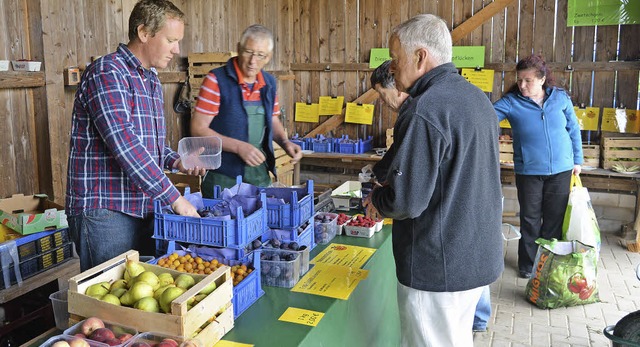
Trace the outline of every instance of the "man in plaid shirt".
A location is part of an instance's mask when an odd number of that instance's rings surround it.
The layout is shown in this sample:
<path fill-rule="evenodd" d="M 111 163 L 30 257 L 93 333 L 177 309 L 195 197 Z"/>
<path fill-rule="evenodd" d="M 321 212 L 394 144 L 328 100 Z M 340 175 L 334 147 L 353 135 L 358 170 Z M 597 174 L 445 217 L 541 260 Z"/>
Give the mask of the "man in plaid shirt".
<path fill-rule="evenodd" d="M 165 144 L 166 131 L 163 110 L 163 94 L 156 68 L 166 68 L 174 54 L 179 54 L 179 42 L 184 36 L 184 14 L 168 0 L 141 0 L 135 6 L 129 18 L 129 44 L 119 44 L 118 50 L 97 60 L 87 67 L 76 93 L 73 112 L 67 182 L 66 211 L 69 218 L 70 234 L 78 249 L 83 271 L 133 248 L 146 255 L 154 255 L 155 245 L 151 237 L 153 233 L 153 199 L 169 206 L 180 215 L 198 217 L 197 209 L 183 197 L 164 173 L 163 168 L 176 169 L 189 174 L 204 174 L 205 169 L 185 170 L 177 153 Z"/>

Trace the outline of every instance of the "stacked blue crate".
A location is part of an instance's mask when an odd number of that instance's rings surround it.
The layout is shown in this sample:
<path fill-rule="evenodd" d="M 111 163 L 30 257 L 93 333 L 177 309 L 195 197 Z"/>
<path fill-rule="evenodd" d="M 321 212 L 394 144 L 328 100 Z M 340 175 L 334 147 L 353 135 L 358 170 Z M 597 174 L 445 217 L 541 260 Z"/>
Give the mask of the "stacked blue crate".
<path fill-rule="evenodd" d="M 299 246 L 311 250 L 315 247 L 313 215 L 314 215 L 314 194 L 313 181 L 309 179 L 303 187 L 275 187 L 263 188 L 262 191 L 267 195 L 267 223 L 270 230 L 262 235 L 262 242 L 266 243 L 275 239 L 282 243 L 289 244 L 294 243 Z"/>
<path fill-rule="evenodd" d="M 260 204 L 258 209 L 246 217 L 241 206 L 237 206 L 236 217 L 224 220 L 204 217 L 200 218 L 176 215 L 171 213 L 164 213 L 166 208 L 160 205 L 159 200 L 154 202 L 155 221 L 154 226 L 154 239 L 166 242 L 168 246 L 167 254 L 176 250 L 176 242 L 186 243 L 195 245 L 219 247 L 233 254 L 226 258 L 226 262 L 243 262 L 247 265 L 253 266 L 258 263 L 256 274 L 252 273 L 234 287 L 234 314 L 236 318 L 265 293 L 261 289 L 259 273 L 259 255 L 260 245 L 255 245 L 267 230 L 267 209 L 266 196 L 262 191 L 259 195 Z M 213 199 L 202 198 L 204 208 L 208 210 L 222 202 L 221 195 L 221 187 L 215 186 Z M 238 184 L 242 183 L 242 178 L 238 175 L 237 180 Z M 185 197 L 190 194 L 188 188 L 185 192 Z"/>

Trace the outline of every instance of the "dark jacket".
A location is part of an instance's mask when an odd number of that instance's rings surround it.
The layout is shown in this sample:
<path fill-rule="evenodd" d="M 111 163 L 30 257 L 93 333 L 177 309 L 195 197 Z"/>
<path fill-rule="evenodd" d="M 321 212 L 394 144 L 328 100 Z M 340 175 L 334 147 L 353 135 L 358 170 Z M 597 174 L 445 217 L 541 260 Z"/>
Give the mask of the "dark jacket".
<path fill-rule="evenodd" d="M 373 191 L 372 200 L 374 205 L 384 216 L 393 218 L 393 249 L 399 283 L 414 289 L 437 292 L 450 292 L 467 290 L 490 284 L 499 277 L 504 268 L 501 229 L 501 190 L 499 162 L 497 117 L 490 101 L 482 91 L 465 80 L 450 62 L 432 70 L 416 81 L 409 91 L 411 99 L 403 108 L 394 127 L 394 151 L 386 179 L 387 185 Z"/>
<path fill-rule="evenodd" d="M 231 58 L 225 65 L 211 71 L 216 76 L 220 90 L 220 101 L 219 112 L 210 124 L 210 128 L 223 135 L 246 142 L 248 141 L 248 116 L 244 107 L 241 87 L 238 83 L 238 78 L 232 60 L 236 58 Z M 275 174 L 275 158 L 273 148 L 272 119 L 277 87 L 275 78 L 264 71 L 262 72 L 266 85 L 260 90 L 261 98 L 265 112 L 266 135 L 263 140 L 262 149 L 266 156 L 267 169 Z M 215 171 L 233 177 L 244 174 L 245 162 L 237 155 L 223 150 L 221 158 L 222 165 Z"/>
<path fill-rule="evenodd" d="M 512 127 L 514 158 L 514 172 L 523 175 L 551 175 L 566 171 L 572 170 L 574 165 L 581 165 L 583 161 L 582 143 L 580 129 L 571 100 L 564 90 L 556 88 L 547 88 L 543 108 L 529 98 L 524 96 L 518 92 L 506 94 L 493 105 L 500 121 L 506 118 Z"/>

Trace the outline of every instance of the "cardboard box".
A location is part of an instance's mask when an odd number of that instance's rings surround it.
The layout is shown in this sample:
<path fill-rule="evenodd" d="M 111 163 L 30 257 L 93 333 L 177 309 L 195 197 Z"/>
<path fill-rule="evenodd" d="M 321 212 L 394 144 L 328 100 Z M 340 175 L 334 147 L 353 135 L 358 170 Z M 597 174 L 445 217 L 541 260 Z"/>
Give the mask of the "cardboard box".
<path fill-rule="evenodd" d="M 28 196 L 21 194 L 16 194 L 9 198 L 0 200 L 0 222 L 6 226 L 24 235 L 30 234 L 47 230 L 57 230 L 68 226 L 67 218 L 63 207 L 49 200 L 46 194 L 39 194 Z"/>
<path fill-rule="evenodd" d="M 70 314 L 86 318 L 95 316 L 107 321 L 134 328 L 140 331 L 160 331 L 169 335 L 195 338 L 201 341 L 207 341 L 207 345 L 213 345 L 223 337 L 234 326 L 233 309 L 231 302 L 233 291 L 233 285 L 229 266 L 223 266 L 207 276 L 203 275 L 190 274 L 198 282 L 171 303 L 171 313 L 158 313 L 148 312 L 129 307 L 115 305 L 84 295 L 87 288 L 93 284 L 105 281 L 112 281 L 123 278 L 126 261 L 130 259 L 139 262 L 139 252 L 131 250 L 69 279 L 68 305 Z M 215 282 L 217 287 L 214 291 L 192 308 L 188 309 L 187 302 L 211 282 Z M 140 263 L 144 268 L 157 274 L 165 272 L 171 273 L 174 277 L 184 273 L 148 263 Z M 214 315 L 221 310 L 225 310 L 202 329 L 200 328 L 211 320 Z"/>
<path fill-rule="evenodd" d="M 40 71 L 41 66 L 41 62 L 37 61 L 20 60 L 18 61 L 12 61 L 13 70 L 16 71 Z"/>

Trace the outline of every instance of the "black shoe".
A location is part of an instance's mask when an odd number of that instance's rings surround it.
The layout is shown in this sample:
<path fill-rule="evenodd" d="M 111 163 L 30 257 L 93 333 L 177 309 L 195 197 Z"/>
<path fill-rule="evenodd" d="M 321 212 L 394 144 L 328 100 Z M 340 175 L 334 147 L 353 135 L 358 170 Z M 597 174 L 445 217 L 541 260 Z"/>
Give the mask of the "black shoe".
<path fill-rule="evenodd" d="M 528 279 L 531 277 L 531 273 L 526 271 L 520 271 L 519 273 L 519 277 L 521 278 Z"/>

